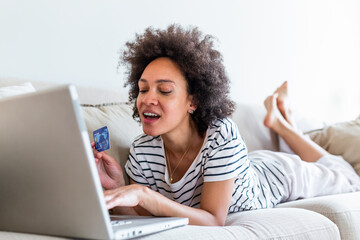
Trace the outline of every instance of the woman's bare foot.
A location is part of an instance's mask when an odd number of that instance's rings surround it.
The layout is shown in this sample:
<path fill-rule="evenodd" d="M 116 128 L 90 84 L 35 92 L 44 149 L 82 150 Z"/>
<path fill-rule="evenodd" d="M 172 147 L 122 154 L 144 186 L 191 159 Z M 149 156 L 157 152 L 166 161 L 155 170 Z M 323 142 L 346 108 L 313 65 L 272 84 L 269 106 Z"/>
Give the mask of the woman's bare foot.
<path fill-rule="evenodd" d="M 295 124 L 290 106 L 289 97 L 288 99 L 288 94 L 287 81 L 285 81 L 281 86 L 276 89 L 274 93 L 277 93 L 278 95 L 277 102 L 277 106 L 280 112 L 284 118 L 288 123 L 294 127 L 296 127 Z"/>
<path fill-rule="evenodd" d="M 267 113 L 264 119 L 264 125 L 269 128 L 274 130 L 276 133 L 284 124 L 288 124 L 286 120 L 283 116 L 281 112 L 279 110 L 277 105 L 278 99 L 278 93 L 274 93 L 274 94 L 269 96 L 265 99 L 264 104 L 267 110 Z"/>
<path fill-rule="evenodd" d="M 285 81 L 281 86 L 276 89 L 274 93 L 277 93 L 278 95 L 277 102 L 277 106 L 280 112 L 287 121 L 288 121 L 288 115 L 291 114 L 290 112 L 288 98 L 287 81 Z"/>

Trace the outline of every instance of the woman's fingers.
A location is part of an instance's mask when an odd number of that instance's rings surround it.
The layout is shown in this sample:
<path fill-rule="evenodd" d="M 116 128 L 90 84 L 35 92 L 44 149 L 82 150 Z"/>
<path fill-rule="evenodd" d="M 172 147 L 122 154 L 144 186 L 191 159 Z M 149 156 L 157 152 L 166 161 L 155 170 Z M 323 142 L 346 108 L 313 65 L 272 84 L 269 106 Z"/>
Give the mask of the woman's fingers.
<path fill-rule="evenodd" d="M 112 164 L 115 161 L 108 153 L 104 152 L 98 152 L 95 148 L 95 143 L 93 142 L 91 142 L 91 144 L 93 152 L 95 158 L 98 158 L 95 160 L 99 160 L 102 159 L 104 163 L 110 165 L 108 164 Z"/>
<path fill-rule="evenodd" d="M 102 185 L 105 189 L 111 189 L 126 185 L 125 184 L 125 182 L 121 168 L 119 164 L 114 158 L 104 151 L 102 152 L 98 152 L 95 148 L 95 143 L 91 141 L 91 144 L 94 156 L 95 161 L 100 178 Z"/>
<path fill-rule="evenodd" d="M 91 142 L 91 145 L 93 153 L 95 158 L 101 158 L 100 154 L 99 157 L 97 156 L 99 152 L 95 149 L 95 143 L 93 142 Z"/>
<path fill-rule="evenodd" d="M 95 148 L 95 143 L 93 142 L 91 142 L 91 144 L 93 152 L 96 162 L 99 162 L 99 160 L 104 160 L 102 161 L 108 165 L 112 163 L 113 162 L 113 158 L 108 154 L 105 152 L 98 152 Z"/>
<path fill-rule="evenodd" d="M 109 190 L 105 190 L 104 193 L 105 197 L 106 205 L 108 209 L 111 209 L 118 206 L 123 207 L 131 207 L 127 204 L 126 203 L 126 196 L 123 194 L 122 194 L 120 189 L 118 187 L 117 189 Z"/>
<path fill-rule="evenodd" d="M 138 205 L 139 201 L 138 196 L 138 191 L 136 186 L 134 185 L 129 185 L 122 187 L 118 188 L 104 191 L 104 195 L 107 207 L 109 209 L 113 208 L 117 206 L 128 207 L 133 207 L 137 205 Z"/>
<path fill-rule="evenodd" d="M 101 152 L 102 156 L 101 156 L 103 160 L 104 164 L 110 165 L 115 163 L 113 162 L 116 162 L 114 158 L 107 153 L 105 152 Z"/>

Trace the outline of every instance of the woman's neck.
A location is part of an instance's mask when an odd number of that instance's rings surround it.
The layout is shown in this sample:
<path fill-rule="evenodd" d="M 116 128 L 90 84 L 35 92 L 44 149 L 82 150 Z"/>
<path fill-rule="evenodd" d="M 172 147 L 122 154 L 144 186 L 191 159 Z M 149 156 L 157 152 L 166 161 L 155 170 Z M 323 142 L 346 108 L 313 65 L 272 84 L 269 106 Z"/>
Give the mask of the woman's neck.
<path fill-rule="evenodd" d="M 182 128 L 183 129 L 178 129 L 177 131 L 165 134 L 161 136 L 164 142 L 165 147 L 174 154 L 181 154 L 185 152 L 189 147 L 192 144 L 196 143 L 200 139 L 201 141 L 201 138 L 198 133 L 198 131 L 196 125 L 192 119 L 190 119 L 189 124 Z"/>

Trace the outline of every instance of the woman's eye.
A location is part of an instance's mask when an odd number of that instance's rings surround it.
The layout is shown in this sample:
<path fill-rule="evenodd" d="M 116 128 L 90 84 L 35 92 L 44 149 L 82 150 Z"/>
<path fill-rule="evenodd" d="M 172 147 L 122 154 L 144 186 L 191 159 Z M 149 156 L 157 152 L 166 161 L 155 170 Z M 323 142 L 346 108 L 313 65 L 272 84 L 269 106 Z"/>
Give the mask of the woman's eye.
<path fill-rule="evenodd" d="M 140 88 L 139 93 L 144 93 L 148 90 L 146 89 L 141 89 Z"/>
<path fill-rule="evenodd" d="M 169 94 L 173 92 L 173 89 L 168 87 L 162 87 L 158 88 L 158 91 L 162 94 Z"/>
<path fill-rule="evenodd" d="M 161 90 L 159 91 L 163 94 L 168 94 L 172 93 L 172 90 Z"/>

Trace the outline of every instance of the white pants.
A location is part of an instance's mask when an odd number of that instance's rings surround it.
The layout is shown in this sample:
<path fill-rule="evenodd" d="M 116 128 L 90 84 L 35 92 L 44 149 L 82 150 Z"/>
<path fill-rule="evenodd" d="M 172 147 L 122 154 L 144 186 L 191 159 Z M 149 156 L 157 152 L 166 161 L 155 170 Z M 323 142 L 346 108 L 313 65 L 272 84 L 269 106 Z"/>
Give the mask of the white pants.
<path fill-rule="evenodd" d="M 318 196 L 336 194 L 349 192 L 360 191 L 360 178 L 349 163 L 345 161 L 342 157 L 329 154 L 322 157 L 316 162 L 306 162 L 301 160 L 300 157 L 292 153 L 286 153 L 282 152 L 277 154 L 277 160 L 283 164 L 288 186 L 288 196 L 284 196 L 284 200 L 287 201 L 295 200 L 301 198 L 308 198 Z M 280 140 L 280 150 L 288 152 L 292 152 L 290 148 L 281 137 Z"/>

